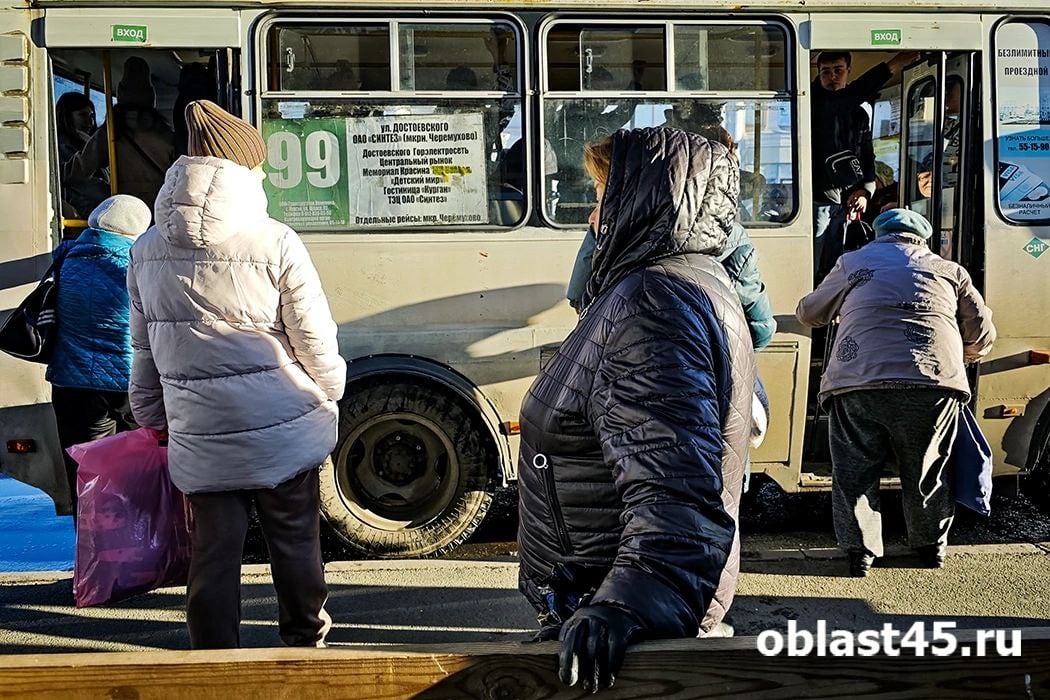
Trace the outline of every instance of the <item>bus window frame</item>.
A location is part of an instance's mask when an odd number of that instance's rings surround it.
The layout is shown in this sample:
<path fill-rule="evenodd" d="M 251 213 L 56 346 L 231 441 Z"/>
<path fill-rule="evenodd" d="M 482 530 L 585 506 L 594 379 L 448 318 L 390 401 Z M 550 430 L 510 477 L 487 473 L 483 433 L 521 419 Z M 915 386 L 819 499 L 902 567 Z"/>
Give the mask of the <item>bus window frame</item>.
<path fill-rule="evenodd" d="M 1027 220 L 1015 220 L 1008 217 L 1002 209 L 1001 194 L 998 177 L 998 169 L 1000 161 L 999 136 L 1000 136 L 998 74 L 997 54 L 998 46 L 997 42 L 999 30 L 1005 25 L 1013 23 L 1037 23 L 1045 25 L 1050 29 L 1050 15 L 1007 15 L 995 22 L 991 28 L 989 40 L 989 80 L 991 108 L 990 121 L 992 121 L 993 173 L 992 177 L 994 206 L 998 219 L 1007 225 L 1020 228 L 1050 225 L 1050 214 L 1046 218 Z"/>
<path fill-rule="evenodd" d="M 339 229 L 308 231 L 308 235 L 333 236 L 371 236 L 466 232 L 471 233 L 511 233 L 529 225 L 534 216 L 534 172 L 532 151 L 535 140 L 530 133 L 534 91 L 530 86 L 527 65 L 531 50 L 529 45 L 530 33 L 524 21 L 514 13 L 497 11 L 466 14 L 439 12 L 425 14 L 410 10 L 378 13 L 360 12 L 334 12 L 306 15 L 299 11 L 275 10 L 259 18 L 254 27 L 252 69 L 253 100 L 251 104 L 257 128 L 262 129 L 263 101 L 267 99 L 296 98 L 303 99 L 386 100 L 407 99 L 416 103 L 428 99 L 459 100 L 514 99 L 521 115 L 521 137 L 524 141 L 524 189 L 522 218 L 514 225 L 482 224 L 421 225 L 373 229 L 351 227 Z M 269 33 L 279 24 L 303 25 L 308 24 L 384 24 L 388 26 L 390 45 L 390 91 L 274 91 L 268 89 Z M 507 24 L 515 34 L 515 60 L 516 92 L 488 91 L 432 91 L 402 90 L 400 83 L 400 28 L 402 24 L 416 25 L 437 24 L 464 24 L 468 25 Z"/>
<path fill-rule="evenodd" d="M 777 230 L 792 226 L 799 219 L 801 209 L 799 146 L 799 82 L 797 72 L 797 57 L 798 39 L 794 26 L 788 17 L 781 15 L 742 16 L 726 19 L 708 15 L 700 16 L 659 13 L 647 14 L 622 14 L 600 16 L 578 13 L 552 13 L 543 17 L 537 28 L 537 84 L 536 107 L 538 126 L 536 134 L 541 144 L 546 140 L 544 106 L 546 99 L 636 99 L 640 98 L 718 100 L 786 101 L 792 110 L 790 136 L 792 163 L 792 183 L 791 214 L 782 221 L 753 221 L 739 222 L 750 231 Z M 665 33 L 664 59 L 667 91 L 597 91 L 593 90 L 549 91 L 549 77 L 547 40 L 552 27 L 565 24 L 596 26 L 604 25 L 641 27 L 662 26 Z M 780 28 L 784 35 L 785 91 L 721 91 L 676 89 L 674 34 L 675 26 L 698 26 L 774 26 Z M 555 222 L 545 206 L 537 208 L 537 213 L 545 226 L 558 230 L 578 230 L 586 224 L 572 224 Z M 542 164 L 537 164 L 534 189 L 538 188 L 536 201 L 547 201 L 548 194 Z"/>

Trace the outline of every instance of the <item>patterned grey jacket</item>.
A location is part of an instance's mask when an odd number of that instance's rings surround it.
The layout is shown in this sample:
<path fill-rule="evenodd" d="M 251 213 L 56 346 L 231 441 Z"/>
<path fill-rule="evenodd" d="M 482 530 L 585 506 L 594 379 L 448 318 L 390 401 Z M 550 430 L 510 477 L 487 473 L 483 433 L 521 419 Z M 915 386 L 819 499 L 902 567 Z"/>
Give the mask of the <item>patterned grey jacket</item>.
<path fill-rule="evenodd" d="M 990 311 L 964 268 L 933 253 L 921 238 L 907 234 L 884 235 L 859 250 L 844 254 L 819 287 L 800 301 L 795 314 L 802 323 L 813 327 L 827 325 L 837 317 L 841 318 L 835 348 L 820 386 L 820 401 L 851 390 L 902 387 L 942 387 L 956 390 L 968 398 L 970 392 L 963 364 L 976 361 L 989 352 L 996 337 Z"/>

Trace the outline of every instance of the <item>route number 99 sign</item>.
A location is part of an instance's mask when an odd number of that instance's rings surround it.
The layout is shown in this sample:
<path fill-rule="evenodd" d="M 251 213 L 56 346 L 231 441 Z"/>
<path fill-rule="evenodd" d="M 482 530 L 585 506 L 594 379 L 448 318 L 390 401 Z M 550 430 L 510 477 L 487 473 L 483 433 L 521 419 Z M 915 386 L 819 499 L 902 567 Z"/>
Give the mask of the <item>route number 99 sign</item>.
<path fill-rule="evenodd" d="M 303 120 L 272 120 L 265 122 L 263 132 L 267 147 L 267 155 L 265 187 L 270 203 L 270 214 L 296 230 L 320 230 L 346 227 L 349 220 L 348 191 L 345 164 L 346 142 L 345 119 L 307 119 Z"/>

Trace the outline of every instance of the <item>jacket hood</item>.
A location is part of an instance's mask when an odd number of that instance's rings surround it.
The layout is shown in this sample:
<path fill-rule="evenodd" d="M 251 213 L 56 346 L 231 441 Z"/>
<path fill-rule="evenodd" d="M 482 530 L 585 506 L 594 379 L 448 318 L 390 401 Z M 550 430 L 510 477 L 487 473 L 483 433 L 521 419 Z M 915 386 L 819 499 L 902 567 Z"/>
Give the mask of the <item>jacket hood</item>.
<path fill-rule="evenodd" d="M 169 169 L 155 206 L 156 227 L 169 243 L 180 248 L 203 248 L 222 243 L 235 235 L 253 228 L 268 218 L 266 197 L 264 193 L 261 174 L 230 161 L 216 158 L 183 156 Z"/>
<path fill-rule="evenodd" d="M 736 220 L 739 189 L 739 165 L 726 148 L 697 134 L 671 128 L 646 128 L 617 132 L 612 136 L 613 153 L 602 205 L 593 263 L 593 271 L 587 287 L 587 300 L 596 297 L 634 269 L 660 258 L 683 253 L 720 254 Z"/>

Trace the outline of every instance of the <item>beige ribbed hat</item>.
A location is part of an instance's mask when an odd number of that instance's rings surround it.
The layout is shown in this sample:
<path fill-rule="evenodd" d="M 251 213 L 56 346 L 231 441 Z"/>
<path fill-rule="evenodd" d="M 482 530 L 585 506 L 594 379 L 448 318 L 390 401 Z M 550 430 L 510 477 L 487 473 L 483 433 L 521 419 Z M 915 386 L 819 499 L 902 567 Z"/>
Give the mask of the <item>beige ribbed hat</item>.
<path fill-rule="evenodd" d="M 230 114 L 213 102 L 205 100 L 198 100 L 188 104 L 185 110 L 185 114 L 189 137 L 188 150 L 190 156 L 209 156 L 229 160 L 251 169 L 261 165 L 266 159 L 266 149 L 262 137 L 252 125 Z"/>

